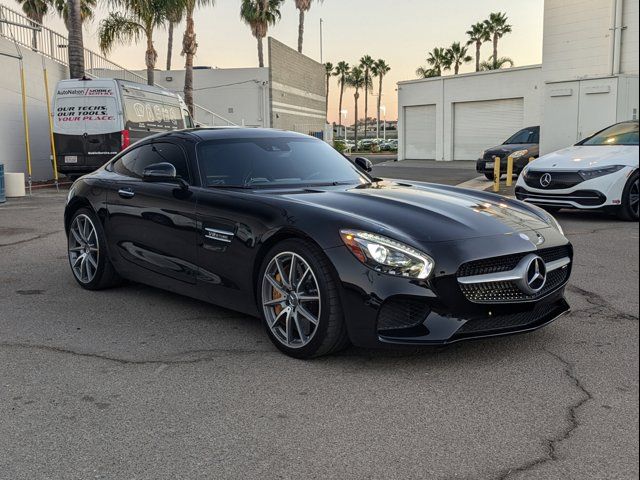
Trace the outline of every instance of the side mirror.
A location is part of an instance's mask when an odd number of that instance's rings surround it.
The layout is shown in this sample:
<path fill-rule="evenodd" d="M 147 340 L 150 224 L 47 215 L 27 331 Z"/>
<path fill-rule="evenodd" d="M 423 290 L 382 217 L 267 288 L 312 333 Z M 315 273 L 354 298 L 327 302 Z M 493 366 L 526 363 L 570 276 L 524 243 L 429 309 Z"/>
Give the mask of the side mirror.
<path fill-rule="evenodd" d="M 369 159 L 362 157 L 356 157 L 354 160 L 355 165 L 366 172 L 371 172 L 373 168 L 373 164 L 372 163 Z"/>
<path fill-rule="evenodd" d="M 174 165 L 167 162 L 162 162 L 160 163 L 152 164 L 146 167 L 143 171 L 143 180 L 149 182 L 160 182 L 175 183 L 179 184 L 182 188 L 186 188 L 188 185 L 183 179 L 178 176 Z"/>

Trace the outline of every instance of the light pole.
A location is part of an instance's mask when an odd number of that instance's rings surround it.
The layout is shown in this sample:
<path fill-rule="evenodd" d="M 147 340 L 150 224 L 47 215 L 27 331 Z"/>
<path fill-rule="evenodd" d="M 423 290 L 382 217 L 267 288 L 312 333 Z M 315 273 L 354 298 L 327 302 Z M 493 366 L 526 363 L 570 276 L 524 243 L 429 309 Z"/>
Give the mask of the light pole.
<path fill-rule="evenodd" d="M 348 110 L 344 109 L 339 113 L 341 113 L 343 120 L 344 129 L 345 143 L 348 139 L 347 138 L 347 128 L 346 121 L 348 117 Z"/>
<path fill-rule="evenodd" d="M 383 129 L 384 133 L 383 140 L 386 141 L 386 106 L 382 105 L 380 108 L 383 113 L 384 117 Z"/>

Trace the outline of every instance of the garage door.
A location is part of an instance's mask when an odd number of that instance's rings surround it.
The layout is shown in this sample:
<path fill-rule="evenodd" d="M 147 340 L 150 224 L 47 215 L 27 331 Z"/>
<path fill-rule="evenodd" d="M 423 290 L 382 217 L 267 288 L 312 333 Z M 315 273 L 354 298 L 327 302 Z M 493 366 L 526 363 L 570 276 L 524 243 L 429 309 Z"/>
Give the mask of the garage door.
<path fill-rule="evenodd" d="M 524 98 L 513 99 L 454 103 L 454 160 L 476 160 L 481 154 L 483 150 L 501 144 L 519 129 L 524 128 Z"/>
<path fill-rule="evenodd" d="M 405 107 L 405 159 L 435 159 L 436 153 L 436 109 L 435 105 L 426 105 L 424 106 L 417 106 Z"/>

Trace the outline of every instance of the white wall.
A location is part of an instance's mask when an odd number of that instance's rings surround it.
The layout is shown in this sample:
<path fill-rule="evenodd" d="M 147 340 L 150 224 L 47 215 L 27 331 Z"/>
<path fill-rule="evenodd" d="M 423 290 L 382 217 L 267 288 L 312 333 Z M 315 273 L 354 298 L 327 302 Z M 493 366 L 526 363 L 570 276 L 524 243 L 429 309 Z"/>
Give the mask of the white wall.
<path fill-rule="evenodd" d="M 399 141 L 399 160 L 405 159 L 404 145 L 404 106 L 436 105 L 436 160 L 455 160 L 453 150 L 453 114 L 454 104 L 458 102 L 519 98 L 524 98 L 524 126 L 540 125 L 542 100 L 542 79 L 540 66 L 531 66 L 497 71 L 467 74 L 455 76 L 451 75 L 437 78 L 399 82 L 398 87 L 399 117 L 398 135 Z"/>
<path fill-rule="evenodd" d="M 231 69 L 194 69 L 194 102 L 239 125 L 268 127 L 270 118 L 268 92 L 269 68 L 235 68 Z M 155 71 L 155 82 L 170 90 L 182 95 L 184 87 L 184 70 Z M 196 120 L 211 125 L 211 117 L 204 112 L 196 109 Z M 146 71 L 140 71 L 136 73 L 146 76 Z"/>
<path fill-rule="evenodd" d="M 622 2 L 622 26 L 626 28 L 622 31 L 621 66 L 621 73 L 638 74 L 638 24 L 639 0 L 545 0 L 543 48 L 543 79 L 548 82 L 562 81 L 609 75 L 614 73 L 612 69 L 614 54 L 612 31 L 615 21 L 615 2 Z"/>
<path fill-rule="evenodd" d="M 4 163 L 6 172 L 24 172 L 26 177 L 26 159 L 22 107 L 19 60 L 2 54 L 16 55 L 16 49 L 13 43 L 0 37 L 0 109 L 0 163 Z M 42 57 L 26 48 L 20 47 L 24 58 L 30 138 L 33 180 L 47 180 L 53 178 L 50 156 L 49 129 L 45 96 Z M 61 79 L 68 78 L 68 71 L 66 67 L 56 62 L 45 60 L 49 78 L 49 98 L 51 98 L 56 84 Z"/>

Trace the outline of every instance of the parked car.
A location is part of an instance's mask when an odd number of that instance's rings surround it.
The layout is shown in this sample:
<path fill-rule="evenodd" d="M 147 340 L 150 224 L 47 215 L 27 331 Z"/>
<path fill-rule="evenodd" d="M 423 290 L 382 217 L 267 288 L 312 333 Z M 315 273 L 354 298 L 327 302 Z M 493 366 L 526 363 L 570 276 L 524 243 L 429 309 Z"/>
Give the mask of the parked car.
<path fill-rule="evenodd" d="M 229 128 L 188 130 L 157 135 L 134 144 L 98 170 L 76 181 L 69 192 L 64 220 L 71 271 L 80 286 L 91 291 L 106 288 L 125 278 L 261 317 L 267 334 L 276 347 L 288 355 L 304 359 L 337 351 L 352 343 L 362 346 L 409 345 L 441 345 L 464 340 L 530 331 L 543 326 L 570 310 L 563 293 L 572 269 L 573 248 L 552 216 L 538 207 L 481 191 L 416 182 L 383 181 L 368 174 L 372 164 L 361 156 L 351 162 L 323 141 L 300 134 L 264 129 Z"/>
<path fill-rule="evenodd" d="M 359 141 L 358 142 L 358 150 L 362 151 L 371 150 L 371 149 L 374 144 L 375 140 L 373 139 L 364 139 Z"/>
<path fill-rule="evenodd" d="M 484 174 L 489 181 L 494 179 L 495 156 L 499 158 L 501 163 L 501 171 L 504 175 L 507 169 L 507 160 L 510 155 L 514 160 L 514 174 L 518 175 L 526 166 L 530 157 L 537 158 L 539 155 L 540 126 L 526 128 L 519 131 L 512 136 L 501 145 L 485 150 L 477 161 L 476 169 L 478 173 Z"/>
<path fill-rule="evenodd" d="M 638 178 L 639 160 L 639 132 L 638 121 L 629 121 L 613 125 L 583 140 L 575 145 L 541 157 L 526 168 L 518 180 L 515 193 L 518 199 L 541 206 L 552 211 L 567 208 L 588 210 L 604 208 L 614 211 L 624 220 L 639 221 L 639 182 Z"/>
<path fill-rule="evenodd" d="M 155 133 L 193 127 L 193 122 L 184 103 L 179 95 L 160 88 L 117 79 L 88 79 L 84 80 L 62 80 L 57 84 L 54 96 L 54 135 L 59 172 L 69 175 L 86 173 L 97 169 L 120 151 L 139 140 Z"/>

